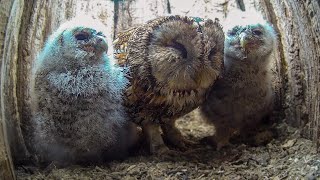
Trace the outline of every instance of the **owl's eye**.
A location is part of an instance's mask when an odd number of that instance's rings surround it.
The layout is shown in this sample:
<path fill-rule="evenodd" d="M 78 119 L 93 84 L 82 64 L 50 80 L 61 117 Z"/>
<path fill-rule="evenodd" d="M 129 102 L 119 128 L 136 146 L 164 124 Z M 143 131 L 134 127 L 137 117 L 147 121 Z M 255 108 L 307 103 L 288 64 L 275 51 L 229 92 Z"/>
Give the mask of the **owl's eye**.
<path fill-rule="evenodd" d="M 209 60 L 213 59 L 213 58 L 217 51 L 214 47 L 213 49 L 210 50 L 208 57 Z"/>
<path fill-rule="evenodd" d="M 96 35 L 104 37 L 106 37 L 101 31 L 96 34 Z"/>
<path fill-rule="evenodd" d="M 229 31 L 228 34 L 230 36 L 235 36 L 236 35 L 236 31 Z"/>
<path fill-rule="evenodd" d="M 75 37 L 77 40 L 87 40 L 89 38 L 89 34 L 84 32 L 83 32 L 76 34 Z"/>
<path fill-rule="evenodd" d="M 262 31 L 258 29 L 252 31 L 253 34 L 258 36 L 262 35 Z"/>
<path fill-rule="evenodd" d="M 229 30 L 227 34 L 230 36 L 235 36 L 240 29 L 240 27 L 239 26 L 235 26 L 235 27 L 230 30 Z"/>
<path fill-rule="evenodd" d="M 171 47 L 172 47 L 180 51 L 183 58 L 187 58 L 187 51 L 184 45 L 181 44 L 175 41 L 174 40 L 170 46 Z"/>

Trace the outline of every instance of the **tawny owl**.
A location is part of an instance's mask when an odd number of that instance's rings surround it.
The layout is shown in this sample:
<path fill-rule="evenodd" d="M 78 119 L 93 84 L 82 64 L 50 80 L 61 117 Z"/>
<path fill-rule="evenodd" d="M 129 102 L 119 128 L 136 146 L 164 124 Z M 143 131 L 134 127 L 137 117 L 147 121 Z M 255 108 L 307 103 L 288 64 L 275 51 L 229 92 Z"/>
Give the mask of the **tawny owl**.
<path fill-rule="evenodd" d="M 160 154 L 167 152 L 169 150 L 165 144 L 160 133 L 160 125 L 162 129 L 164 138 L 171 144 L 181 149 L 185 149 L 190 141 L 183 138 L 180 132 L 175 126 L 175 120 L 185 114 L 191 111 L 197 107 L 204 101 L 206 93 L 218 77 L 223 66 L 223 52 L 224 36 L 222 28 L 217 20 L 198 21 L 200 19 L 178 16 L 167 16 L 152 20 L 143 25 L 132 28 L 127 31 L 120 33 L 114 43 L 115 51 L 119 63 L 130 68 L 128 75 L 130 82 L 125 94 L 126 97 L 125 104 L 128 108 L 129 115 L 134 122 L 142 126 L 143 131 L 150 145 L 150 152 Z"/>
<path fill-rule="evenodd" d="M 74 163 L 97 162 L 108 159 L 120 158 L 126 155 L 127 148 L 130 144 L 130 138 L 127 117 L 122 102 L 124 87 L 128 82 L 120 68 L 112 66 L 106 53 L 108 48 L 106 37 L 100 30 L 104 29 L 99 23 L 90 19 L 75 19 L 64 23 L 50 38 L 46 43 L 44 48 L 36 59 L 34 69 L 32 76 L 31 93 L 33 113 L 33 123 L 35 127 L 34 138 L 34 145 L 41 162 L 65 162 Z"/>
<path fill-rule="evenodd" d="M 204 117 L 215 126 L 216 132 L 212 139 L 219 149 L 229 144 L 229 139 L 236 133 L 244 133 L 253 127 L 257 126 L 263 117 L 267 115 L 272 109 L 273 100 L 272 79 L 270 71 L 270 63 L 272 60 L 272 53 L 276 46 L 276 35 L 274 30 L 271 25 L 266 22 L 258 13 L 242 13 L 236 12 L 231 14 L 226 21 L 225 31 L 226 35 L 224 47 L 224 61 L 225 71 L 222 78 L 217 81 L 209 93 L 205 102 L 200 109 Z"/>

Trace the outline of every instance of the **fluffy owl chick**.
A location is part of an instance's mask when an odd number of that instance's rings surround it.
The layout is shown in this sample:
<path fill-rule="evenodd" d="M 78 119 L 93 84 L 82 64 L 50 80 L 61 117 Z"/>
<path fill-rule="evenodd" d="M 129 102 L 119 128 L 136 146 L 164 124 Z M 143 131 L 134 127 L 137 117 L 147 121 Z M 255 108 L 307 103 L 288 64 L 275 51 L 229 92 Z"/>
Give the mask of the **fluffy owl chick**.
<path fill-rule="evenodd" d="M 36 60 L 32 77 L 31 92 L 33 115 L 33 122 L 35 127 L 34 138 L 35 151 L 39 154 L 41 162 L 60 161 L 72 163 L 95 162 L 107 159 L 121 158 L 126 154 L 126 150 L 130 143 L 128 126 L 124 108 L 122 105 L 122 92 L 127 82 L 120 68 L 112 66 L 109 59 L 106 54 L 108 48 L 105 36 L 102 32 L 103 26 L 91 19 L 87 20 L 77 18 L 63 24 L 50 38 Z M 78 22 L 87 22 L 82 24 Z"/>
<path fill-rule="evenodd" d="M 215 21 L 209 20 L 198 22 L 195 18 L 191 18 L 178 16 L 167 16 L 152 20 L 143 25 L 130 29 L 126 32 L 120 33 L 114 43 L 119 63 L 129 67 L 130 71 L 129 75 L 130 83 L 125 93 L 126 97 L 125 103 L 128 108 L 128 113 L 133 121 L 141 126 L 145 134 L 150 145 L 150 152 L 160 154 L 167 152 L 169 150 L 165 145 L 160 132 L 160 125 L 162 129 L 164 137 L 169 143 L 181 149 L 185 149 L 189 141 L 183 138 L 180 132 L 175 126 L 175 122 L 177 118 L 188 113 L 197 107 L 204 101 L 206 92 L 218 77 L 222 68 L 223 58 L 223 50 L 224 36 L 222 28 L 217 20 Z"/>
<path fill-rule="evenodd" d="M 270 67 L 271 55 L 276 45 L 276 35 L 272 27 L 258 14 L 247 13 L 236 13 L 236 15 L 227 18 L 226 22 L 224 52 L 224 61 L 225 71 L 222 78 L 218 80 L 210 91 L 206 100 L 200 109 L 204 117 L 215 126 L 216 132 L 212 139 L 217 145 L 218 150 L 229 143 L 229 138 L 236 133 L 244 133 L 250 128 L 256 126 L 264 116 L 268 114 L 272 109 L 273 95 L 271 80 Z M 254 21 L 251 17 L 255 17 Z"/>

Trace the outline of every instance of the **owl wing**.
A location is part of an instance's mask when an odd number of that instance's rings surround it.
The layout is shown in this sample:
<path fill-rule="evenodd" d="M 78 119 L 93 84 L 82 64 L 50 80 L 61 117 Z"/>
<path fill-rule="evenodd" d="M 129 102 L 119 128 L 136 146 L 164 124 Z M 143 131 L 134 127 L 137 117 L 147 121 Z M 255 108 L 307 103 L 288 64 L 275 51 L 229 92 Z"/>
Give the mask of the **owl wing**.
<path fill-rule="evenodd" d="M 128 62 L 127 63 L 128 47 L 128 43 L 130 39 L 135 33 L 138 28 L 139 27 L 133 27 L 129 29 L 118 33 L 117 36 L 117 38 L 113 41 L 114 51 L 114 58 L 116 59 L 116 63 L 120 66 L 125 66 Z"/>

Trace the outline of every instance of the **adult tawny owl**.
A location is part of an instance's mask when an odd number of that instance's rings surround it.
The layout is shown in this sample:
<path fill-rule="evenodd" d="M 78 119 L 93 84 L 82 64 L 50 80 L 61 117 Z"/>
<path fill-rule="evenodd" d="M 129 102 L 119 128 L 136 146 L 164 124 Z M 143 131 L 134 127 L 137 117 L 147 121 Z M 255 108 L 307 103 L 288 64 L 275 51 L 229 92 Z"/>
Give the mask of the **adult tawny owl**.
<path fill-rule="evenodd" d="M 263 117 L 267 115 L 272 110 L 273 98 L 273 94 L 270 70 L 270 63 L 272 60 L 272 53 L 276 46 L 276 35 L 271 25 L 266 22 L 262 17 L 256 13 L 240 13 L 236 12 L 226 19 L 225 31 L 226 35 L 224 53 L 224 61 L 225 71 L 222 78 L 217 81 L 210 92 L 207 99 L 200 109 L 204 117 L 215 126 L 216 132 L 212 139 L 217 145 L 218 150 L 229 143 L 229 138 L 236 133 L 244 133 L 251 128 L 257 126 Z"/>
<path fill-rule="evenodd" d="M 180 148 L 185 149 L 188 141 L 184 139 L 179 131 L 175 126 L 175 120 L 179 117 L 191 111 L 200 105 L 204 101 L 206 93 L 218 77 L 223 66 L 223 52 L 224 36 L 222 28 L 217 20 L 213 22 L 212 20 L 198 21 L 200 19 L 177 16 L 168 16 L 152 20 L 143 25 L 129 29 L 129 30 L 119 34 L 114 43 L 115 45 L 116 56 L 120 64 L 129 67 L 130 71 L 128 75 L 130 82 L 125 94 L 126 98 L 125 102 L 132 120 L 141 126 L 150 144 L 150 153 L 163 153 L 169 151 L 164 143 L 161 135 L 159 126 L 161 126 L 164 136 L 170 143 Z"/>
<path fill-rule="evenodd" d="M 34 138 L 35 149 L 39 156 L 41 161 L 48 162 L 52 161 L 74 163 L 95 162 L 107 159 L 120 158 L 126 154 L 127 148 L 130 144 L 129 140 L 131 136 L 127 130 L 128 123 L 124 108 L 122 104 L 123 90 L 125 86 L 128 82 L 120 68 L 112 66 L 106 53 L 108 48 L 106 37 L 100 30 L 104 29 L 99 23 L 90 19 L 76 19 L 64 23 L 50 38 L 36 60 L 33 75 L 32 74 L 31 94 L 33 110 L 33 123 L 35 127 Z"/>

